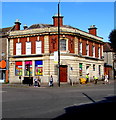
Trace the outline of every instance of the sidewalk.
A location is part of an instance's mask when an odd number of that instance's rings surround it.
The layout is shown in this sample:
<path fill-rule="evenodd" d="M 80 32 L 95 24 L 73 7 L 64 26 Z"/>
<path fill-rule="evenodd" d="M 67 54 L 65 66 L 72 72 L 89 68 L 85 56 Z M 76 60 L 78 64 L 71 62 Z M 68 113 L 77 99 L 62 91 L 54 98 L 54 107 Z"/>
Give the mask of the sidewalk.
<path fill-rule="evenodd" d="M 84 86 L 88 86 L 97 85 L 104 84 L 104 81 L 98 81 L 97 84 L 94 84 L 94 82 L 90 82 L 86 84 L 73 84 L 73 86 L 71 84 L 67 83 L 62 83 L 61 82 L 60 87 L 74 87 Z M 28 84 L 11 84 L 7 83 L 6 85 L 5 83 L 0 86 L 2 87 L 7 87 L 5 86 L 10 87 L 17 87 L 30 88 L 35 88 L 34 85 L 29 86 Z M 41 83 L 41 87 L 37 87 L 40 88 L 51 88 L 53 87 L 48 87 L 50 86 L 46 83 Z M 116 83 L 116 80 L 109 80 L 109 83 L 106 84 L 111 84 Z M 58 83 L 54 83 L 53 89 L 54 88 L 58 88 L 58 86 L 59 88 Z"/>

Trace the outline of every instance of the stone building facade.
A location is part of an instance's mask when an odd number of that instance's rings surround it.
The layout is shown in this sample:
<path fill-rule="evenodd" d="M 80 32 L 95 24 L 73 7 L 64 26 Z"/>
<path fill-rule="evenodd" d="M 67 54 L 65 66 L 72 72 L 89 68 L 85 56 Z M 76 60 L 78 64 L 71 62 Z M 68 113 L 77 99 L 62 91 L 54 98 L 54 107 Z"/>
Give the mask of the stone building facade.
<path fill-rule="evenodd" d="M 33 79 L 37 76 L 41 76 L 41 82 L 44 83 L 48 83 L 49 81 L 50 76 L 53 75 L 54 81 L 56 84 L 58 81 L 58 66 L 56 60 L 55 62 L 55 57 L 57 58 L 56 54 L 57 56 L 58 44 L 58 16 L 53 16 L 53 24 L 35 24 L 29 27 L 25 26 L 24 30 L 20 30 L 20 24 L 22 24 L 18 21 L 14 23 L 16 27 L 15 31 L 11 31 L 8 38 L 9 46 L 9 82 L 12 83 L 21 83 L 19 82 L 28 83 L 30 80 L 33 84 Z M 63 16 L 60 16 L 60 82 L 62 82 L 69 83 L 73 81 L 73 82 L 78 83 L 79 82 L 79 78 L 84 77 L 88 72 L 90 75 L 91 80 L 95 74 L 100 80 L 103 74 L 104 74 L 104 70 L 103 51 L 103 38 L 97 36 L 97 28 L 93 25 L 89 28 L 89 32 L 86 32 L 73 27 L 67 25 L 63 25 Z M 21 76 L 21 79 L 19 79 L 19 76 Z"/>
<path fill-rule="evenodd" d="M 10 27 L 0 29 L 0 83 L 8 82 L 8 61 L 9 63 L 8 58 L 8 40 L 9 32 L 13 30 L 14 28 L 14 26 Z"/>

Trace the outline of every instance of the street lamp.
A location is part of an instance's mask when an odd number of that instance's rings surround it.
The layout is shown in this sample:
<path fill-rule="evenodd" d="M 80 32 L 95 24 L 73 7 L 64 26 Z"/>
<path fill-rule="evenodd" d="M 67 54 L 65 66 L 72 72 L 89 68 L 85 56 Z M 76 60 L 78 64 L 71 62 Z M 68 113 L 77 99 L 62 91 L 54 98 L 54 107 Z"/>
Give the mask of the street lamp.
<path fill-rule="evenodd" d="M 58 85 L 60 88 L 60 0 L 58 3 Z"/>

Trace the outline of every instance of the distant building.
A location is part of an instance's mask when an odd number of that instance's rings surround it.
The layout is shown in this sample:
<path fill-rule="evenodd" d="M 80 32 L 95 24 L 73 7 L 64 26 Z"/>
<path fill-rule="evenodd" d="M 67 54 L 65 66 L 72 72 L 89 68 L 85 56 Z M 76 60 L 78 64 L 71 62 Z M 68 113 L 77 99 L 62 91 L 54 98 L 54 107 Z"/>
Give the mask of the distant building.
<path fill-rule="evenodd" d="M 10 31 L 14 29 L 14 25 L 13 27 L 9 27 L 0 29 L 0 48 L 1 46 L 0 51 L 0 82 L 4 82 L 2 83 L 7 82 L 8 82 L 8 36 Z"/>
<path fill-rule="evenodd" d="M 46 83 L 48 82 L 51 75 L 53 76 L 55 84 L 56 83 L 58 82 L 58 71 L 57 58 L 58 42 L 58 16 L 56 15 L 57 16 L 53 16 L 53 24 L 34 24 L 29 27 L 28 28 L 25 24 L 24 29 L 25 30 L 20 30 L 20 27 L 21 23 L 17 20 L 15 23 L 15 31 L 11 31 L 9 34 L 8 40 L 9 44 L 9 82 L 12 83 L 18 83 L 22 82 L 25 83 L 29 83 L 29 80 L 32 84 L 35 76 L 40 76 L 41 78 L 42 83 Z M 60 16 L 60 55 L 61 53 L 60 62 L 60 82 L 68 83 L 72 82 L 72 81 L 76 83 L 79 82 L 79 78 L 84 77 L 88 72 L 90 75 L 90 77 L 92 80 L 94 75 L 101 79 L 104 72 L 103 50 L 103 38 L 97 36 L 97 29 L 94 24 L 89 28 L 89 32 L 86 32 L 76 28 L 66 25 L 63 24 L 63 16 Z M 21 76 L 21 80 L 20 81 L 19 76 Z"/>
<path fill-rule="evenodd" d="M 104 51 L 103 49 L 104 57 L 104 73 L 109 75 L 109 79 L 114 79 L 114 78 L 116 75 L 116 57 L 114 56 L 116 56 L 114 51 L 111 47 L 111 43 L 107 42 L 105 42 L 104 45 Z"/>

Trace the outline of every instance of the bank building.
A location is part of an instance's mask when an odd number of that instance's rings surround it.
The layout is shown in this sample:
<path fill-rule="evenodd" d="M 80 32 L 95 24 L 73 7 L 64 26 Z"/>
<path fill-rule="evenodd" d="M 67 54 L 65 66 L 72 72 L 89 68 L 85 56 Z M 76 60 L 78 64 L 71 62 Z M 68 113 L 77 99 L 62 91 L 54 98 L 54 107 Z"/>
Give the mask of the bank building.
<path fill-rule="evenodd" d="M 58 41 L 58 15 L 54 15 L 52 18 L 53 20 L 53 24 L 34 24 L 28 27 L 25 24 L 23 30 L 20 30 L 20 26 L 21 24 L 19 20 L 16 20 L 15 23 L 14 27 L 14 31 L 10 31 L 8 39 L 9 57 L 9 82 L 12 83 L 24 83 L 28 84 L 29 82 L 33 83 L 33 81 L 36 76 L 40 76 L 41 80 L 41 83 L 48 83 L 49 81 L 50 76 L 52 75 L 54 80 L 54 84 L 58 82 L 58 65 L 57 61 Z M 97 35 L 97 29 L 95 25 L 91 25 L 87 32 L 81 30 L 68 25 L 64 25 L 63 22 L 63 16 L 59 15 L 60 23 L 60 56 L 60 82 L 63 83 L 70 83 L 72 80 L 74 83 L 78 83 L 80 78 L 85 77 L 88 72 L 90 76 L 90 80 L 91 78 L 92 80 L 94 75 L 98 77 L 100 79 L 102 79 L 102 75 L 104 75 L 104 71 L 103 50 L 103 38 L 98 36 Z M 21 76 L 21 79 L 19 79 L 19 76 Z"/>

